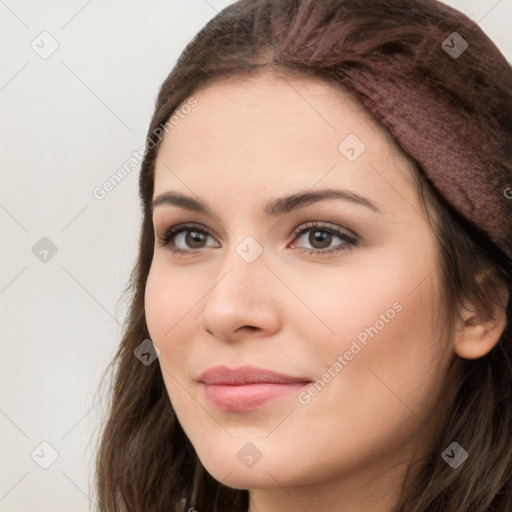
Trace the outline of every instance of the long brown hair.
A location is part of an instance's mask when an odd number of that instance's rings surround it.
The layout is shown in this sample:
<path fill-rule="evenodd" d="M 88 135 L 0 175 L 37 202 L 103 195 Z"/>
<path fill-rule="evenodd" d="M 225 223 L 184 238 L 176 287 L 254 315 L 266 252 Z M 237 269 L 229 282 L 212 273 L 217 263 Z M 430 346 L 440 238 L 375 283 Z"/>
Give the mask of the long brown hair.
<path fill-rule="evenodd" d="M 131 302 L 119 348 L 103 376 L 102 385 L 107 377 L 110 394 L 107 416 L 97 452 L 95 482 L 101 512 L 154 511 L 242 512 L 248 510 L 248 491 L 228 488 L 215 480 L 206 472 L 178 421 L 167 394 L 159 364 L 143 365 L 134 355 L 134 350 L 145 340 L 150 338 L 145 319 L 144 294 L 155 242 L 150 205 L 154 186 L 154 163 L 163 135 L 173 127 L 167 122 L 189 102 L 195 92 L 227 77 L 249 77 L 271 67 L 284 75 L 297 73 L 351 88 L 343 79 L 345 71 L 354 66 L 364 66 L 368 59 L 406 58 L 415 71 L 432 77 L 432 87 L 447 90 L 460 105 L 477 115 L 479 111 L 463 101 L 476 97 L 461 80 L 450 92 L 449 70 L 440 63 L 441 56 L 430 50 L 461 22 L 461 14 L 435 0 L 243 0 L 230 5 L 212 19 L 188 45 L 159 90 L 155 110 L 148 132 L 139 185 L 143 217 L 141 227 L 138 257 L 127 290 Z M 483 358 L 459 361 L 463 370 L 454 390 L 454 402 L 424 464 L 412 485 L 403 492 L 395 512 L 510 512 L 512 508 L 512 337 L 510 326 L 511 300 L 506 305 L 507 325 L 496 347 Z M 411 168 L 425 214 L 437 236 L 450 333 L 458 307 L 466 298 L 472 302 L 481 318 L 491 318 L 496 305 L 504 305 L 498 290 L 512 291 L 510 259 L 481 232 L 460 216 L 429 183 L 418 163 Z M 461 61 L 460 65 L 479 70 L 480 100 L 493 116 L 512 109 L 512 91 L 504 91 L 496 72 L 475 51 L 471 63 Z M 441 452 L 455 440 L 469 453 L 470 460 L 454 470 L 441 459 Z M 494 123 L 495 138 L 510 149 L 512 122 Z"/>

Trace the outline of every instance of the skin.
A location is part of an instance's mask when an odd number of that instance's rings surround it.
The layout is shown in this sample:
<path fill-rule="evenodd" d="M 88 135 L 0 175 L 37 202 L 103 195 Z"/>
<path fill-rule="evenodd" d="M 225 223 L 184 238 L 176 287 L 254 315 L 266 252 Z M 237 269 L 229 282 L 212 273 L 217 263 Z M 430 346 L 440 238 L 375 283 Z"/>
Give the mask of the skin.
<path fill-rule="evenodd" d="M 415 474 L 450 400 L 449 380 L 453 356 L 480 357 L 494 347 L 504 323 L 491 326 L 476 324 L 469 310 L 464 318 L 469 327 L 450 340 L 441 333 L 441 287 L 436 241 L 425 219 L 404 158 L 397 155 L 390 135 L 359 108 L 348 94 L 313 78 L 280 78 L 264 75 L 244 81 L 223 80 L 194 94 L 198 105 L 165 136 L 155 164 L 155 196 L 171 190 L 205 201 L 215 213 L 212 217 L 167 204 L 156 207 L 153 214 L 155 237 L 162 237 L 169 227 L 186 222 L 197 223 L 212 234 L 196 245 L 187 245 L 183 231 L 173 239 L 177 247 L 191 252 L 187 255 L 175 255 L 166 247 L 156 245 L 145 293 L 146 319 L 151 338 L 160 350 L 159 359 L 167 391 L 180 423 L 209 474 L 226 485 L 250 491 L 250 512 L 297 511 L 359 511 L 390 512 L 397 501 L 408 465 Z M 315 381 L 321 378 L 366 327 L 372 326 L 397 302 L 402 308 L 364 346 L 308 403 L 299 403 L 297 392 L 249 412 L 220 411 L 207 401 L 197 378 L 207 368 L 222 364 L 232 367 L 248 364 Z M 268 217 L 262 209 L 269 200 L 303 190 L 325 189 L 348 189 L 377 202 L 380 212 L 338 198 L 318 202 L 276 218 Z M 356 234 L 359 244 L 352 248 L 335 235 L 323 243 L 312 238 L 316 228 L 294 237 L 294 230 L 312 221 Z M 349 161 L 337 147 L 350 134 L 355 134 L 367 147 L 355 161 Z M 235 249 L 250 235 L 264 251 L 248 264 Z M 251 468 L 242 464 L 236 453 L 249 441 L 263 454 Z M 323 251 L 342 246 L 341 251 L 324 255 L 301 252 L 313 248 Z"/>

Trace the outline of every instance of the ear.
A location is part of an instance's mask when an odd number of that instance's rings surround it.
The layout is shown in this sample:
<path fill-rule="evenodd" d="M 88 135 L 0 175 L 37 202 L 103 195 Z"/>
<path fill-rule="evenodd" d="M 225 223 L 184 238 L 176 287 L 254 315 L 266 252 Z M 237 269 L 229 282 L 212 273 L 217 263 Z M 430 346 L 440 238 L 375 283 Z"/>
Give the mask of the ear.
<path fill-rule="evenodd" d="M 500 289 L 501 306 L 495 305 L 491 318 L 478 320 L 473 304 L 466 302 L 461 306 L 460 312 L 461 320 L 458 319 L 455 333 L 454 344 L 455 353 L 459 356 L 466 359 L 474 359 L 482 357 L 489 353 L 497 344 L 506 326 L 507 321 L 506 314 L 506 309 L 509 297 L 509 293 L 504 284 Z M 477 280 L 479 284 L 488 277 L 488 274 L 483 274 Z"/>

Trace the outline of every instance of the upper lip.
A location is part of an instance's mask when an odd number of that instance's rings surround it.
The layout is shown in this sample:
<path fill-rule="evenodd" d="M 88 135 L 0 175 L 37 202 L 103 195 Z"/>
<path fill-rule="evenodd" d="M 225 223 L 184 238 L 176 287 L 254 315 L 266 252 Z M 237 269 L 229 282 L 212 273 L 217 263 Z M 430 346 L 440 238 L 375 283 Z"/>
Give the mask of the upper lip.
<path fill-rule="evenodd" d="M 270 370 L 260 368 L 248 365 L 237 368 L 231 368 L 224 366 L 217 366 L 210 368 L 201 374 L 197 380 L 201 383 L 213 385 L 240 385 L 254 383 L 272 383 L 279 384 L 302 383 L 311 382 L 310 379 L 303 377 L 296 377 L 283 374 Z"/>

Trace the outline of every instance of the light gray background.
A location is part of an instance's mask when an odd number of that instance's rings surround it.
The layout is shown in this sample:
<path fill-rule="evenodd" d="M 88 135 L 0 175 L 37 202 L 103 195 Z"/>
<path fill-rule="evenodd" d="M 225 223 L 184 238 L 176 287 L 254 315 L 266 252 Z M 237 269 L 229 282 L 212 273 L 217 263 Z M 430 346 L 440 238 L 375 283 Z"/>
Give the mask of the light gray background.
<path fill-rule="evenodd" d="M 230 4 L 232 0 L 142 1 L 87 0 L 0 0 L 0 45 L 2 49 L 0 75 L 0 153 L 1 163 L 0 222 L 2 238 L 0 289 L 2 351 L 1 364 L 0 428 L 2 432 L 0 482 L 0 511 L 94 511 L 95 497 L 91 489 L 94 451 L 93 437 L 100 424 L 102 407 L 106 407 L 108 396 L 98 396 L 98 380 L 119 342 L 128 303 L 120 299 L 136 256 L 139 230 L 138 166 L 101 201 L 92 196 L 93 188 L 100 186 L 143 145 L 158 89 L 188 41 L 218 11 Z M 475 19 L 512 62 L 512 0 L 451 0 L 446 2 Z M 57 247 L 57 253 L 43 263 L 32 252 L 33 246 L 45 236 Z M 59 43 L 56 51 L 44 60 L 30 45 L 38 45 L 40 53 L 51 48 L 49 36 L 39 36 L 45 30 Z M 45 470 L 34 461 L 49 461 L 50 450 L 39 443 L 50 442 L 59 457 Z"/>

